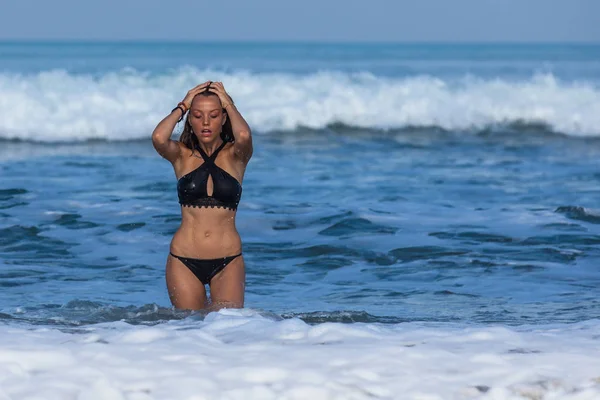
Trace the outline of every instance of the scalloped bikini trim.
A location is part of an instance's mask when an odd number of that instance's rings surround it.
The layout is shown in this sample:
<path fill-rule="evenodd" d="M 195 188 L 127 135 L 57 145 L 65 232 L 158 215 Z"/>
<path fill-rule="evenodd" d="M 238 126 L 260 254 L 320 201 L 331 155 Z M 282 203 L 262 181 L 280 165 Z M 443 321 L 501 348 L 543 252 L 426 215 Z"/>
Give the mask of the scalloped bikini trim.
<path fill-rule="evenodd" d="M 212 204 L 208 205 L 208 204 L 203 205 L 189 204 L 181 204 L 182 207 L 201 208 L 221 208 L 228 209 L 234 211 L 238 208 L 234 206 L 218 205 Z"/>

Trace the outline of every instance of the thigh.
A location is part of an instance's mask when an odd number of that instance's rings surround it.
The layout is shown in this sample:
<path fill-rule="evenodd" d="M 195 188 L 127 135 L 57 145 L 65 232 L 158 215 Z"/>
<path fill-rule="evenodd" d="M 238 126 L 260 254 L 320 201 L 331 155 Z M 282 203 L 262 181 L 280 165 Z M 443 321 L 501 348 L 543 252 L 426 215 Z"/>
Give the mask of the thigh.
<path fill-rule="evenodd" d="M 166 282 L 169 295 L 172 305 L 179 309 L 185 309 L 196 310 L 205 308 L 207 306 L 206 291 L 205 287 L 195 275 L 179 260 L 169 255 L 167 260 L 166 271 Z"/>
<path fill-rule="evenodd" d="M 211 280 L 210 285 L 211 309 L 217 309 L 225 307 L 232 308 L 242 308 L 244 304 L 245 278 L 245 269 L 243 256 L 239 256 L 233 260 L 220 272 Z"/>

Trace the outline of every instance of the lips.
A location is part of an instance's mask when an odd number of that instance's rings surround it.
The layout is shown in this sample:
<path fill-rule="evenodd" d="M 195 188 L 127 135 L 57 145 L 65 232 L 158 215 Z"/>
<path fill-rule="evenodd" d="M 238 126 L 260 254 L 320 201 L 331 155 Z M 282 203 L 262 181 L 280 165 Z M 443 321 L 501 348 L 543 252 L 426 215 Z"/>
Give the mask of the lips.
<path fill-rule="evenodd" d="M 212 131 L 208 129 L 204 129 L 201 131 L 201 135 L 206 136 L 210 136 L 212 133 Z"/>

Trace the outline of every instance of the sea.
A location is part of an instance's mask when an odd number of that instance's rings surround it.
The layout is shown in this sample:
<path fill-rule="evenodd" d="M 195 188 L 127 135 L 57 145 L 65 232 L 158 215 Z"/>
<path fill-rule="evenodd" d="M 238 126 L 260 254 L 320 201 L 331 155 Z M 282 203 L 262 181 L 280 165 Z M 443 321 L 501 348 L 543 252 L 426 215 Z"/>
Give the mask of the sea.
<path fill-rule="evenodd" d="M 0 42 L 0 400 L 27 399 L 121 400 L 284 399 L 534 399 L 600 399 L 600 44 L 492 44 L 211 42 Z M 149 137 L 154 128 L 195 84 L 221 80 L 253 131 L 254 154 L 248 166 L 236 224 L 241 236 L 247 271 L 245 308 L 209 312 L 176 310 L 170 304 L 165 285 L 165 265 L 171 238 L 181 222 L 174 174 L 170 164 L 155 153 Z"/>

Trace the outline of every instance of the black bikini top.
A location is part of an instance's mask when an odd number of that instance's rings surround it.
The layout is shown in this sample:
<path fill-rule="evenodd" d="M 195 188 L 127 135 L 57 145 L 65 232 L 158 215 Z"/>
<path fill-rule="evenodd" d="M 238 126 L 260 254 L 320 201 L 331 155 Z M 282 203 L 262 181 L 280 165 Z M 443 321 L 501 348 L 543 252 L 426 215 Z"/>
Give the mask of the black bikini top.
<path fill-rule="evenodd" d="M 217 155 L 225 145 L 225 141 L 210 157 L 200 148 L 195 148 L 200 154 L 205 162 L 198 168 L 183 176 L 178 180 L 177 187 L 179 202 L 182 206 L 197 207 L 216 207 L 227 208 L 231 210 L 236 210 L 240 200 L 242 191 L 242 187 L 238 180 L 214 163 Z M 208 179 L 209 175 L 212 179 L 213 185 L 213 192 L 211 196 L 208 195 L 207 190 Z"/>

